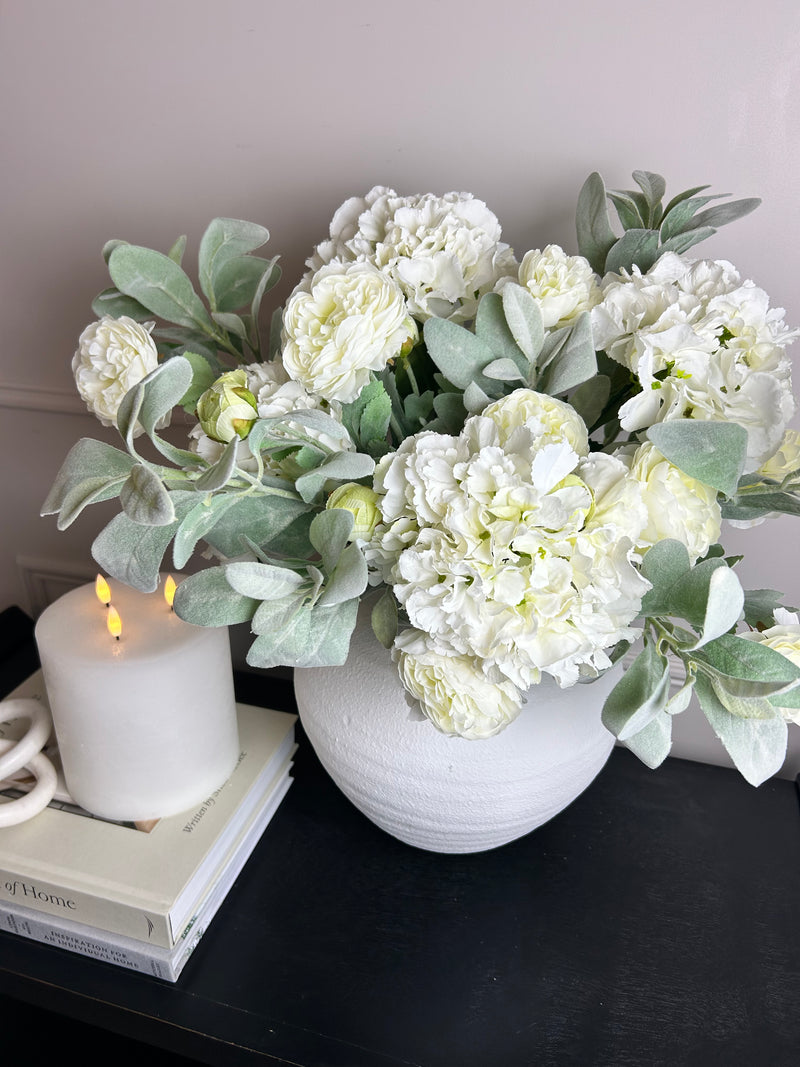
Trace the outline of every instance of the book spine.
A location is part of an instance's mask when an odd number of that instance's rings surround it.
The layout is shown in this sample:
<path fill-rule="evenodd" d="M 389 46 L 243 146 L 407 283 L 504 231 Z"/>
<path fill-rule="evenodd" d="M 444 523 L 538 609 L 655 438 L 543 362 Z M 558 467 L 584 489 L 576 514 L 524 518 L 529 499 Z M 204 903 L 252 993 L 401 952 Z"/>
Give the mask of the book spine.
<path fill-rule="evenodd" d="M 100 931 L 85 932 L 68 929 L 68 920 L 62 920 L 62 925 L 44 915 L 39 916 L 28 911 L 23 915 L 10 910 L 0 909 L 0 928 L 34 941 L 155 977 L 175 983 L 189 955 L 188 951 L 171 960 L 164 949 L 151 949 L 145 944 L 123 942 L 110 938 L 106 939 Z"/>
<path fill-rule="evenodd" d="M 45 915 L 59 917 L 86 924 L 112 934 L 118 934 L 140 940 L 157 947 L 172 948 L 175 943 L 168 915 L 149 911 L 117 901 L 112 901 L 19 872 L 0 868 L 0 902 L 10 906 L 19 905 Z"/>

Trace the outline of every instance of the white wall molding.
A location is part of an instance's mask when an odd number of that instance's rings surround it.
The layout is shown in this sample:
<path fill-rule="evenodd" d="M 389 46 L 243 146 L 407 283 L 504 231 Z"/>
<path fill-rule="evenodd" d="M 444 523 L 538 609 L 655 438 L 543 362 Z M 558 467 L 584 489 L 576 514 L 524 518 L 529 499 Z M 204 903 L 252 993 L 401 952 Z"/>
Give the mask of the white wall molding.
<path fill-rule="evenodd" d="M 22 385 L 0 381 L 0 408 L 9 408 L 75 415 L 85 415 L 89 414 L 85 405 L 77 393 L 69 390 L 53 389 L 40 386 Z"/>
<path fill-rule="evenodd" d="M 92 569 L 86 565 L 57 559 L 52 559 L 17 556 L 16 560 L 27 598 L 27 610 L 35 620 L 46 607 L 67 592 L 94 579 L 98 568 Z"/>

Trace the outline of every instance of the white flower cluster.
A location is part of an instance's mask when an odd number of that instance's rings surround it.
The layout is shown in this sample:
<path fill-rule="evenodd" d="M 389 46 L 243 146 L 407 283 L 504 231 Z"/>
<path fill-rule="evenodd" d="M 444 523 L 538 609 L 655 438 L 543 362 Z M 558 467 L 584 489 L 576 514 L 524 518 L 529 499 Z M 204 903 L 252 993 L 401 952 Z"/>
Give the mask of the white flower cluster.
<path fill-rule="evenodd" d="M 780 446 L 787 423 L 794 413 L 790 363 L 784 348 L 798 333 L 785 328 L 782 309 L 770 309 L 767 294 L 749 281 L 743 282 L 732 265 L 724 261 L 694 260 L 666 252 L 645 275 L 634 268 L 630 275 L 607 275 L 602 282 L 603 300 L 591 311 L 594 344 L 636 374 L 642 390 L 620 408 L 620 421 L 624 430 L 635 431 L 666 420 L 691 417 L 703 420 L 736 422 L 748 432 L 746 472 L 756 471 Z"/>
<path fill-rule="evenodd" d="M 600 453 L 589 454 L 585 426 L 571 407 L 554 399 L 522 388 L 469 419 L 458 437 L 427 431 L 407 440 L 379 463 L 374 481 L 383 521 L 377 528 L 367 555 L 405 610 L 412 627 L 396 645 L 402 676 L 428 716 L 442 729 L 482 737 L 502 728 L 521 705 L 522 694 L 546 672 L 566 687 L 609 667 L 608 648 L 635 635 L 630 627 L 648 585 L 636 568 L 635 544 L 647 519 L 640 486 L 620 459 Z M 494 690 L 494 698 L 467 701 L 463 693 Z M 429 680 L 414 687 L 413 678 Z"/>
<path fill-rule="evenodd" d="M 511 249 L 501 241 L 501 227 L 496 217 L 483 202 L 466 193 L 451 192 L 441 197 L 429 194 L 400 197 L 392 188 L 375 187 L 363 198 L 350 198 L 336 212 L 330 225 L 330 239 L 319 245 L 309 264 L 313 271 L 330 262 L 366 261 L 376 266 L 396 283 L 406 298 L 409 313 L 421 322 L 433 315 L 465 322 L 474 317 L 480 296 L 492 290 L 501 278 L 516 274 L 517 264 Z"/>

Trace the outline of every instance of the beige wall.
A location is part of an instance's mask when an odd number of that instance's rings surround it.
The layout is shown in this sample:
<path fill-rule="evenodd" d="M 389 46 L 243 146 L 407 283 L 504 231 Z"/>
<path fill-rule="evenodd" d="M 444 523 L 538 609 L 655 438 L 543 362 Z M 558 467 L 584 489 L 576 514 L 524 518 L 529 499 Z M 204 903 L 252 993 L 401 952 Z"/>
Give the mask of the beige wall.
<path fill-rule="evenodd" d="M 78 333 L 91 320 L 90 300 L 107 282 L 99 249 L 110 236 L 166 249 L 181 232 L 189 235 L 191 257 L 204 224 L 215 215 L 239 216 L 266 224 L 291 282 L 341 200 L 381 182 L 403 193 L 460 189 L 482 197 L 502 220 L 506 239 L 519 251 L 554 240 L 574 252 L 573 201 L 586 174 L 598 168 L 611 187 L 629 187 L 633 168 L 663 172 L 672 193 L 702 182 L 735 196 L 762 195 L 763 207 L 702 246 L 705 253 L 730 259 L 786 309 L 789 322 L 800 324 L 797 176 L 800 171 L 800 11 L 795 0 L 768 0 L 756 9 L 720 0 L 633 3 L 437 0 L 271 3 L 267 0 L 0 0 L 3 184 L 0 266 L 4 313 L 0 355 L 0 439 L 3 528 L 0 561 L 0 605 L 30 602 L 58 585 L 59 571 L 93 572 L 87 545 L 110 513 L 88 513 L 65 535 L 38 508 L 69 445 L 98 426 L 78 411 L 69 366 Z M 750 552 L 741 572 L 746 585 L 781 587 L 799 604 L 798 529 L 783 521 L 731 540 Z M 720 751 L 700 722 L 677 751 L 715 760 Z M 796 739 L 788 773 L 800 770 L 800 739 Z"/>

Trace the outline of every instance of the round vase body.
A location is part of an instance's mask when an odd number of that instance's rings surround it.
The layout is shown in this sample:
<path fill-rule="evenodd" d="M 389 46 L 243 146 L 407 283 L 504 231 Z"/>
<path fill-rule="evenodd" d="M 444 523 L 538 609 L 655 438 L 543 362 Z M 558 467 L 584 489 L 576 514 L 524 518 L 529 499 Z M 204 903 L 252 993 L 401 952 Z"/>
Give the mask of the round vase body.
<path fill-rule="evenodd" d="M 374 636 L 368 622 L 359 621 L 351 641 L 349 658 L 345 666 L 295 669 L 295 690 L 301 723 L 321 762 L 343 793 L 374 823 L 406 844 L 441 853 L 470 853 L 494 848 L 523 836 L 560 812 L 587 787 L 606 763 L 615 741 L 600 721 L 604 700 L 621 675 L 619 666 L 592 683 L 561 689 L 548 677 L 531 689 L 521 713 L 504 731 L 484 741 L 448 736 L 412 712 L 393 661 Z"/>

